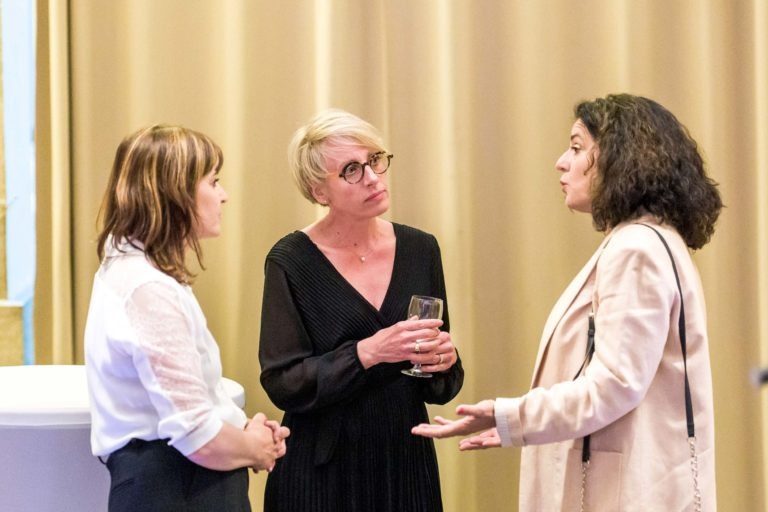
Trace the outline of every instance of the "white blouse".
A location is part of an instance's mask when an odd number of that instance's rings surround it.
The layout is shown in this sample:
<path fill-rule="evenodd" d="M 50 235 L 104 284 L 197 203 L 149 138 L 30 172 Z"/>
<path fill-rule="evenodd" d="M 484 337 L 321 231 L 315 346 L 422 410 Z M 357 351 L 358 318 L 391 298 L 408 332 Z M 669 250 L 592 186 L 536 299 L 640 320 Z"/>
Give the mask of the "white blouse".
<path fill-rule="evenodd" d="M 105 456 L 124 446 L 133 438 L 147 440 L 164 439 L 186 456 L 196 451 L 215 437 L 226 422 L 243 429 L 247 419 L 244 412 L 230 398 L 223 387 L 221 361 L 218 347 L 207 327 L 204 315 L 191 289 L 154 267 L 142 250 L 123 242 L 117 251 L 108 239 L 105 248 L 105 258 L 95 276 L 85 331 L 86 372 L 91 406 L 91 447 L 94 455 Z"/>

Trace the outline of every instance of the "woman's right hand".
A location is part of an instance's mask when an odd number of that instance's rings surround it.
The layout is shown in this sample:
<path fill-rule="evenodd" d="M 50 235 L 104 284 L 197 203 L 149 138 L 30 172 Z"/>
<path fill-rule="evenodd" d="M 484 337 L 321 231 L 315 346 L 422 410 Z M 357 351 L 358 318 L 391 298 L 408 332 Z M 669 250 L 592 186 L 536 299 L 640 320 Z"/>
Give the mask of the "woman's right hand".
<path fill-rule="evenodd" d="M 415 317 L 399 322 L 389 327 L 380 330 L 370 337 L 362 340 L 357 344 L 358 356 L 365 369 L 380 363 L 392 363 L 404 361 L 417 362 L 427 364 L 435 360 L 434 351 L 438 348 L 440 341 L 437 337 L 440 333 L 439 328 L 444 323 L 440 319 L 429 319 L 419 320 Z"/>
<path fill-rule="evenodd" d="M 280 424 L 273 420 L 267 420 L 266 416 L 262 413 L 258 413 L 245 425 L 245 431 L 253 435 L 252 439 L 254 456 L 256 462 L 252 467 L 254 472 L 264 469 L 271 472 L 274 467 L 276 459 L 282 457 L 286 452 L 285 438 L 290 435 L 289 428 L 278 425 Z"/>
<path fill-rule="evenodd" d="M 481 431 L 487 431 L 482 434 L 461 441 L 460 449 L 465 450 L 500 446 L 501 442 L 496 430 L 495 407 L 495 400 L 484 400 L 473 405 L 461 405 L 456 408 L 456 413 L 462 417 L 455 420 L 446 419 L 440 416 L 435 416 L 435 424 L 423 423 L 412 428 L 410 433 L 430 438 L 444 438 L 465 435 L 471 435 Z"/>
<path fill-rule="evenodd" d="M 215 437 L 196 451 L 187 456 L 191 461 L 206 468 L 219 471 L 226 471 L 246 467 L 251 467 L 256 471 L 263 469 L 270 471 L 274 467 L 276 459 L 284 455 L 286 451 L 285 439 L 290 433 L 288 429 L 279 425 L 276 421 L 268 420 L 263 413 L 258 413 L 241 429 L 224 421 L 221 429 Z"/>

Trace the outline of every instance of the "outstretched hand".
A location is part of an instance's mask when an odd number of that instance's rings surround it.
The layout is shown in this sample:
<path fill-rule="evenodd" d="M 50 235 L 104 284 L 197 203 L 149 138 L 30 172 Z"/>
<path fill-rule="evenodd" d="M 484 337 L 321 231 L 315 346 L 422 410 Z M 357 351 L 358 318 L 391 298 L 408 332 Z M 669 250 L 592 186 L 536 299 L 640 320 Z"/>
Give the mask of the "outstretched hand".
<path fill-rule="evenodd" d="M 485 400 L 473 405 L 461 405 L 457 407 L 456 413 L 464 417 L 454 420 L 449 420 L 439 416 L 435 416 L 435 424 L 424 423 L 412 428 L 412 434 L 431 438 L 441 438 L 468 435 L 485 430 L 487 431 L 482 434 L 461 440 L 459 446 L 461 450 L 467 450 L 480 449 L 499 446 L 501 445 L 495 426 L 494 406 L 495 402 L 491 400 Z"/>
<path fill-rule="evenodd" d="M 459 441 L 459 449 L 462 451 L 467 451 L 491 448 L 500 447 L 501 445 L 501 440 L 496 428 L 493 428 L 474 436 Z"/>

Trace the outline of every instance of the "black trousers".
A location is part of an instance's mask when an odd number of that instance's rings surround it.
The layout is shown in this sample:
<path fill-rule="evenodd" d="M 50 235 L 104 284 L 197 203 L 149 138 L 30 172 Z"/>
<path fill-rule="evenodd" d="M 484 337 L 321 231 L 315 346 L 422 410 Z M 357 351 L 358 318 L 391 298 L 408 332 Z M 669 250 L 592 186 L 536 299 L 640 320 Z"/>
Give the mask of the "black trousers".
<path fill-rule="evenodd" d="M 145 441 L 134 439 L 125 446 L 110 455 L 107 464 L 111 478 L 108 511 L 116 512 L 251 512 L 248 496 L 248 468 L 229 471 L 216 471 L 205 468 L 190 461 L 174 448 L 167 445 L 167 440 Z"/>

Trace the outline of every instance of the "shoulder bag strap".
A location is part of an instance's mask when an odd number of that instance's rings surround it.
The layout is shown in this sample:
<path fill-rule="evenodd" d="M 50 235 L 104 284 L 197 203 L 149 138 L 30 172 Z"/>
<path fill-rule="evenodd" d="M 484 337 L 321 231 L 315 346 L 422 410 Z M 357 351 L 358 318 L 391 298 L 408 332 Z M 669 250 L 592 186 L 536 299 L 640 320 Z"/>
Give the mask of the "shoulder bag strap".
<path fill-rule="evenodd" d="M 685 318 L 683 295 L 679 277 L 673 255 L 666 240 L 657 229 L 647 224 L 638 223 L 652 230 L 659 238 L 662 242 L 669 256 L 675 276 L 677 286 L 680 296 L 681 305 L 678 323 L 681 349 L 683 358 L 684 370 L 684 386 L 686 414 L 688 437 L 691 438 L 695 437 L 694 417 L 693 417 L 691 393 L 687 371 L 687 346 L 686 341 Z"/>
<path fill-rule="evenodd" d="M 689 381 L 687 371 L 687 352 L 684 307 L 683 296 L 678 273 L 676 267 L 673 255 L 666 241 L 659 231 L 647 224 L 639 223 L 655 232 L 664 245 L 670 258 L 675 276 L 678 289 L 680 294 L 681 306 L 679 320 L 679 328 L 681 349 L 683 357 L 684 369 L 684 385 L 686 416 L 691 469 L 693 484 L 693 508 L 695 512 L 701 512 L 702 508 L 702 497 L 698 481 L 698 459 L 696 451 L 696 443 L 694 421 Z"/>
<path fill-rule="evenodd" d="M 658 230 L 648 224 L 637 223 L 652 230 L 659 238 L 663 244 L 670 258 L 681 302 L 680 312 L 678 322 L 680 341 L 684 367 L 684 386 L 686 418 L 691 460 L 691 466 L 693 479 L 694 499 L 694 511 L 702 511 L 701 493 L 698 484 L 698 462 L 695 445 L 695 430 L 689 381 L 687 371 L 687 350 L 684 305 L 683 295 L 679 277 L 673 255 L 666 240 Z M 586 511 L 586 489 L 587 471 L 590 460 L 590 434 L 583 438 L 582 455 L 581 511 Z M 589 314 L 588 339 L 585 359 L 573 380 L 579 376 L 591 359 L 595 349 L 594 334 L 595 334 L 594 311 Z"/>
<path fill-rule="evenodd" d="M 684 390 L 686 415 L 688 438 L 695 438 L 695 430 L 689 381 L 687 371 L 687 349 L 684 304 L 683 295 L 679 277 L 673 255 L 665 239 L 658 230 L 648 224 L 637 223 L 652 230 L 659 238 L 663 244 L 667 252 L 671 262 L 680 298 L 681 304 L 680 313 L 678 321 L 681 349 L 683 357 L 684 371 Z M 574 377 L 574 381 L 581 374 L 591 359 L 595 349 L 594 334 L 595 336 L 594 312 L 590 312 L 589 316 L 588 333 L 588 338 L 585 359 Z M 585 436 L 582 451 L 582 462 L 588 462 L 590 457 L 590 440 L 589 436 Z"/>

